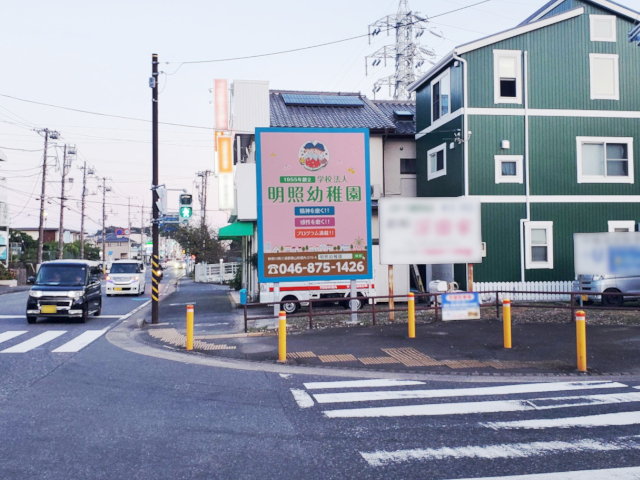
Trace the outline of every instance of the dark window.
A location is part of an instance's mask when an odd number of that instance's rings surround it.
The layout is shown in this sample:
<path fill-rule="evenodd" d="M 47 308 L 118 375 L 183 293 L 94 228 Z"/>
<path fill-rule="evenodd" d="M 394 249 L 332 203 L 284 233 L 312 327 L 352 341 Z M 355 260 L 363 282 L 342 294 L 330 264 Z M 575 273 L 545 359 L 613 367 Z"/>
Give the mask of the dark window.
<path fill-rule="evenodd" d="M 417 173 L 416 168 L 416 159 L 401 159 L 400 172 L 402 174 L 415 174 Z"/>
<path fill-rule="evenodd" d="M 502 176 L 515 176 L 517 175 L 516 166 L 516 162 L 502 162 Z"/>
<path fill-rule="evenodd" d="M 433 121 L 439 120 L 441 111 L 440 108 L 440 82 L 433 84 Z"/>
<path fill-rule="evenodd" d="M 500 78 L 500 97 L 515 98 L 517 95 L 516 82 L 516 78 Z"/>
<path fill-rule="evenodd" d="M 444 169 L 444 150 L 441 150 L 436 153 L 437 158 L 437 166 L 436 171 L 440 171 Z"/>

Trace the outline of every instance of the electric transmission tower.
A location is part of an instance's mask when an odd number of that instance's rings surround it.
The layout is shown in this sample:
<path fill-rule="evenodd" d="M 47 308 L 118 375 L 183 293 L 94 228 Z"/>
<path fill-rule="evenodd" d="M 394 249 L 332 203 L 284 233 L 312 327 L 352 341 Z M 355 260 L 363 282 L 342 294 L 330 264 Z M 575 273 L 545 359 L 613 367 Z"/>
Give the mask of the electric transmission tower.
<path fill-rule="evenodd" d="M 435 53 L 432 49 L 420 46 L 420 40 L 425 31 L 441 39 L 443 35 L 427 27 L 429 22 L 428 18 L 410 10 L 407 0 L 400 0 L 397 14 L 384 17 L 369 26 L 369 41 L 371 45 L 371 38 L 386 30 L 388 36 L 391 31 L 395 31 L 395 45 L 384 46 L 374 53 L 365 57 L 366 72 L 368 76 L 369 61 L 372 61 L 372 66 L 377 66 L 383 62 L 386 67 L 388 60 L 395 62 L 395 70 L 394 74 L 380 79 L 375 82 L 373 89 L 374 99 L 376 93 L 384 86 L 389 86 L 389 94 L 393 99 L 406 100 L 413 99 L 413 94 L 408 93 L 408 86 L 416 80 L 417 76 L 421 74 L 420 68 L 425 62 L 434 63 L 431 59 L 435 57 Z"/>

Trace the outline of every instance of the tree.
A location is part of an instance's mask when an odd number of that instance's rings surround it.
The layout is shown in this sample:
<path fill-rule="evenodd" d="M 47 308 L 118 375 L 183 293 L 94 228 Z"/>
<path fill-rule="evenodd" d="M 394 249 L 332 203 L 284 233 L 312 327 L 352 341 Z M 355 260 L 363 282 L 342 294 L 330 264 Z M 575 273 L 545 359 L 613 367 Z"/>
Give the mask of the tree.
<path fill-rule="evenodd" d="M 206 262 L 209 263 L 218 263 L 221 258 L 225 257 L 226 247 L 222 242 L 218 240 L 217 235 L 211 232 L 208 227 L 202 225 L 197 227 L 185 226 L 180 226 L 173 236 L 173 237 L 182 247 L 188 254 L 196 256 L 196 263 Z"/>

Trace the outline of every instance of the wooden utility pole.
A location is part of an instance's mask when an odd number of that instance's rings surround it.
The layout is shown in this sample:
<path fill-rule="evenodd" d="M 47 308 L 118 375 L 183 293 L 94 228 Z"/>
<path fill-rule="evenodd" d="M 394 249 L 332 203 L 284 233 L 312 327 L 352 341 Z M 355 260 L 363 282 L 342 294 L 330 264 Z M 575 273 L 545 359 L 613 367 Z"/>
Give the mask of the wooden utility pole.
<path fill-rule="evenodd" d="M 158 274 L 159 264 L 159 209 L 157 203 L 159 199 L 157 190 L 159 183 L 158 160 L 158 62 L 158 58 L 157 54 L 152 54 L 152 76 L 150 80 L 150 85 L 152 89 L 152 195 L 152 206 L 153 212 L 152 231 L 153 243 L 152 266 L 152 324 L 159 324 L 159 285 L 160 279 Z"/>
<path fill-rule="evenodd" d="M 106 177 L 102 177 L 103 185 L 102 191 L 103 195 L 102 221 L 102 251 L 103 269 L 103 273 L 106 273 L 106 232 Z"/>
<path fill-rule="evenodd" d="M 61 191 L 60 202 L 60 214 L 58 248 L 58 259 L 63 259 L 64 249 L 64 212 L 65 190 L 65 183 L 67 167 L 67 146 L 65 143 L 64 148 L 62 167 Z"/>
<path fill-rule="evenodd" d="M 128 229 L 129 233 L 128 238 L 128 258 L 131 259 L 131 197 L 127 197 L 128 199 Z"/>
<path fill-rule="evenodd" d="M 57 131 L 51 131 L 46 128 L 42 130 L 39 130 L 38 133 L 44 133 L 44 150 L 43 161 L 42 182 L 40 202 L 40 210 L 39 231 L 37 255 L 37 264 L 40 265 L 43 260 L 44 227 L 45 217 L 45 213 L 44 209 L 45 205 L 46 176 L 47 166 L 47 162 L 48 140 L 50 136 L 53 139 L 57 139 L 59 135 Z"/>
<path fill-rule="evenodd" d="M 145 247 L 144 234 L 144 202 L 143 200 L 141 208 L 140 229 L 140 249 L 139 253 L 140 257 L 140 260 L 144 262 L 145 260 L 144 256 L 145 257 L 143 248 Z"/>
<path fill-rule="evenodd" d="M 84 260 L 84 239 L 85 223 L 84 225 L 85 217 L 85 206 L 86 190 L 86 186 L 87 166 L 85 160 L 83 168 L 83 179 L 82 194 L 81 217 L 81 221 L 80 244 L 80 258 Z"/>

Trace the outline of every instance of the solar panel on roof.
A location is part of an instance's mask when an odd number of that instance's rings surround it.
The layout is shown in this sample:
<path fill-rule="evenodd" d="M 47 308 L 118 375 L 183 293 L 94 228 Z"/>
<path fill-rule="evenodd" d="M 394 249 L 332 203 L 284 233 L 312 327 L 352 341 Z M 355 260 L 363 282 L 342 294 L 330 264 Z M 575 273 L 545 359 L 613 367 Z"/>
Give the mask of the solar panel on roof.
<path fill-rule="evenodd" d="M 413 112 L 406 110 L 393 110 L 394 114 L 398 116 L 412 116 L 414 115 Z"/>
<path fill-rule="evenodd" d="M 282 94 L 282 97 L 286 105 L 326 106 L 351 106 L 355 107 L 364 105 L 363 101 L 358 96 L 319 95 L 297 94 Z"/>

